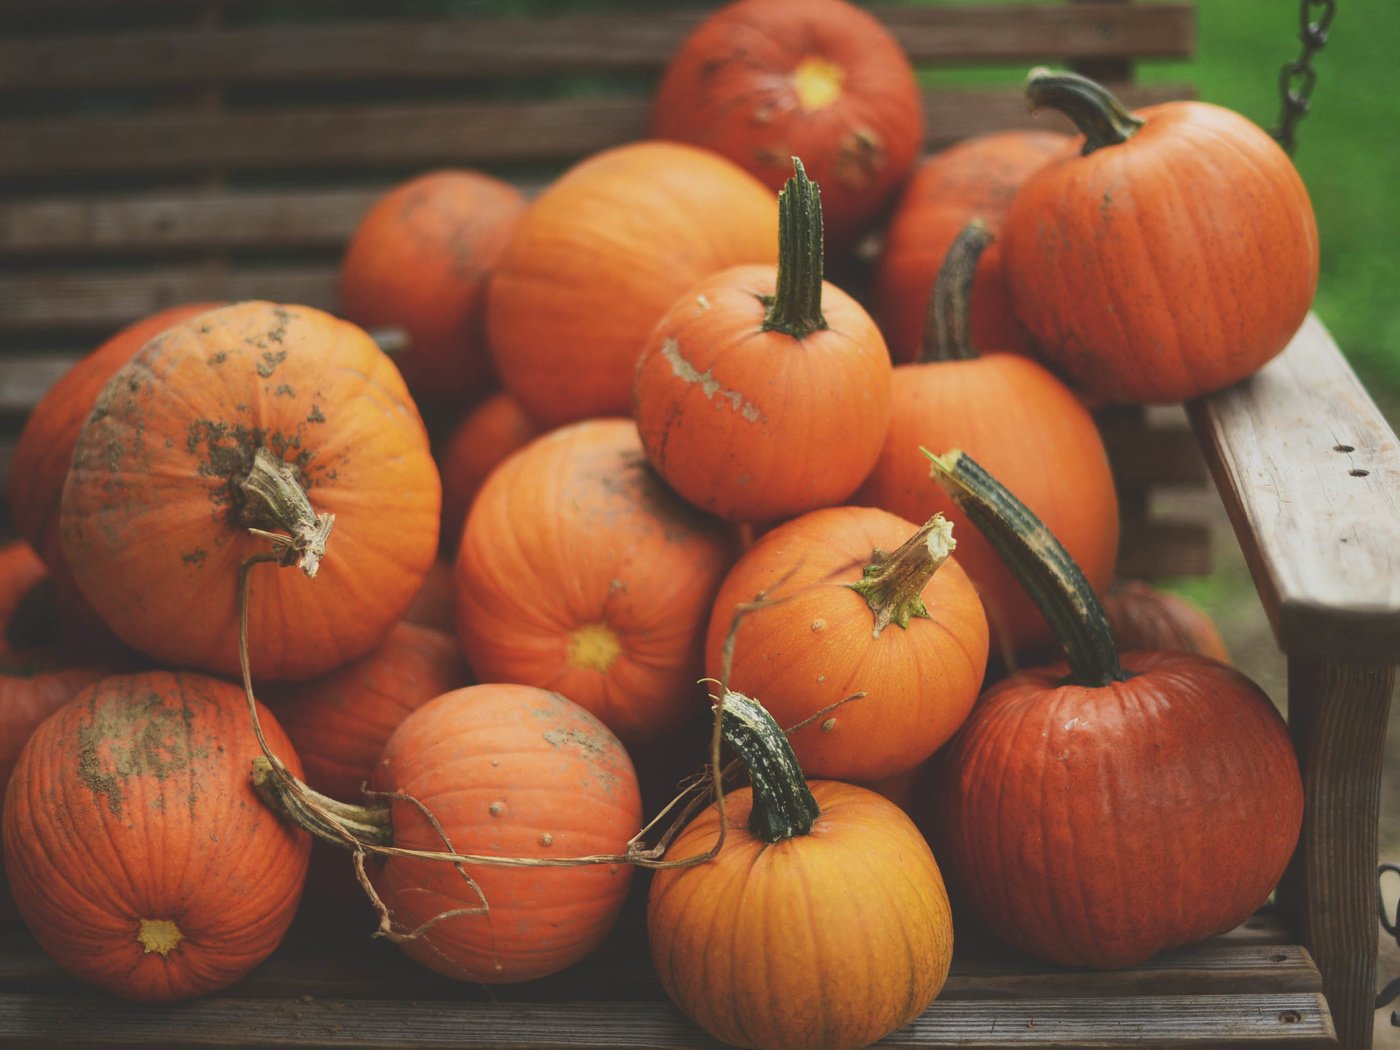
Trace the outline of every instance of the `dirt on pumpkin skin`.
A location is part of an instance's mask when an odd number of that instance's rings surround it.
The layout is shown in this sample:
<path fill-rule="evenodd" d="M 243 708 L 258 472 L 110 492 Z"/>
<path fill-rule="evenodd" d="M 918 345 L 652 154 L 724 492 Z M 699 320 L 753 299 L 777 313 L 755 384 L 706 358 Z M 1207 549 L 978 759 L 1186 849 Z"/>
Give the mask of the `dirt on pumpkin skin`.
<path fill-rule="evenodd" d="M 190 774 L 194 761 L 208 757 L 208 747 L 196 744 L 191 730 L 196 712 L 185 703 L 177 708 L 163 703 L 160 695 L 146 691 L 121 697 L 93 695 L 88 702 L 89 720 L 78 728 L 78 774 L 100 804 L 104 802 L 114 816 L 121 817 L 127 798 L 127 784 L 132 778 L 150 776 L 162 781 L 172 775 Z M 198 795 L 193 778 L 186 798 L 192 816 Z"/>

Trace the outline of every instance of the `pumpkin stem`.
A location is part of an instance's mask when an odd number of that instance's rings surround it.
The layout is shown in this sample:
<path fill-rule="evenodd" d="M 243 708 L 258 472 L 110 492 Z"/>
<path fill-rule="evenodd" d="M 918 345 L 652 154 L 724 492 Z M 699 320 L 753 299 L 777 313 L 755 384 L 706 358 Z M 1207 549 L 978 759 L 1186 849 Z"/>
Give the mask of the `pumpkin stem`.
<path fill-rule="evenodd" d="M 271 540 L 276 561 L 283 567 L 296 565 L 309 577 L 316 576 L 334 520 L 334 513 L 316 514 L 292 467 L 265 447 L 258 447 L 247 474 L 236 482 L 240 496 L 239 523 L 254 533 Z"/>
<path fill-rule="evenodd" d="M 1028 593 L 1053 630 L 1070 664 L 1069 682 L 1094 688 L 1132 677 L 1120 664 L 1116 642 L 1102 605 L 1076 562 L 1049 530 L 1020 500 L 970 457 L 958 449 L 938 456 L 922 448 L 922 452 L 931 462 L 931 474 L 982 533 Z"/>
<path fill-rule="evenodd" d="M 727 690 L 722 707 L 722 729 L 724 738 L 744 762 L 751 778 L 753 801 L 749 822 L 749 830 L 769 844 L 810 832 L 820 812 L 785 734 L 762 705 L 743 694 Z"/>
<path fill-rule="evenodd" d="M 386 846 L 392 844 L 391 805 L 359 806 L 344 803 L 319 793 L 294 776 L 290 782 L 278 774 L 269 760 L 261 755 L 253 759 L 252 782 L 255 790 L 266 805 L 296 827 L 343 848 L 370 845 Z"/>
<path fill-rule="evenodd" d="M 1032 109 L 1048 107 L 1058 110 L 1072 121 L 1085 138 L 1082 154 L 1086 156 L 1102 147 L 1122 144 L 1135 134 L 1145 121 L 1131 114 L 1110 91 L 1094 80 L 1072 72 L 1057 72 L 1044 67 L 1036 67 L 1029 72 L 1025 89 L 1026 97 Z"/>
<path fill-rule="evenodd" d="M 971 341 L 971 306 L 972 290 L 978 264 L 983 254 L 994 238 L 980 218 L 972 218 L 949 248 L 940 269 L 930 296 L 929 311 L 918 362 L 973 360 L 980 356 Z"/>
<path fill-rule="evenodd" d="M 808 179 L 800 159 L 792 157 L 795 175 L 788 179 L 779 196 L 779 253 L 775 294 L 764 299 L 766 310 L 762 329 L 779 331 L 799 340 L 828 326 L 821 310 L 823 267 L 823 228 L 819 186 Z"/>
<path fill-rule="evenodd" d="M 891 622 L 906 630 L 911 617 L 930 617 L 921 595 L 923 589 L 956 546 L 952 524 L 940 513 L 932 517 L 891 554 L 878 549 L 872 550 L 871 561 L 864 569 L 862 579 L 845 585 L 863 596 L 874 615 L 872 637 L 876 639 Z"/>

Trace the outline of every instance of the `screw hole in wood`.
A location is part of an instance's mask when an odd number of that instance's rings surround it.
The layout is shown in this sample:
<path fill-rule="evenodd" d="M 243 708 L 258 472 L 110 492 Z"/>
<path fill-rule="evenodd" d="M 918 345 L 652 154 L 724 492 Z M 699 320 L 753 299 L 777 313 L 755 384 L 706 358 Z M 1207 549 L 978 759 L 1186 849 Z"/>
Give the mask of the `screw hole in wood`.
<path fill-rule="evenodd" d="M 1279 1014 L 1279 1021 L 1285 1024 L 1294 1024 L 1301 1021 L 1301 1015 L 1296 1011 L 1289 1010 Z"/>
<path fill-rule="evenodd" d="M 1361 468 L 1353 468 L 1348 472 L 1351 477 L 1365 477 L 1369 475 L 1369 471 Z"/>
<path fill-rule="evenodd" d="M 1355 451 L 1355 447 L 1353 445 L 1345 444 L 1338 444 L 1334 446 L 1334 450 L 1343 453 L 1349 453 Z"/>

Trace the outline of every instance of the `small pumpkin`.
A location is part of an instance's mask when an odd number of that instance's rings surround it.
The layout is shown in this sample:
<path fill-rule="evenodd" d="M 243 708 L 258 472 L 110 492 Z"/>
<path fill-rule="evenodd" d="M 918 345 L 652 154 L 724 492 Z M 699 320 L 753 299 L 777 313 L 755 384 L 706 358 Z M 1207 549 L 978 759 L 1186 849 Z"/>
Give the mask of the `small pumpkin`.
<path fill-rule="evenodd" d="M 767 708 L 787 730 L 820 715 L 792 734 L 791 742 L 804 770 L 815 776 L 871 783 L 904 773 L 944 744 L 967 716 L 981 688 L 988 654 L 988 623 L 974 586 L 950 553 L 954 545 L 949 524 L 939 516 L 920 526 L 874 507 L 836 507 L 809 512 L 765 533 L 728 573 L 715 601 L 706 639 L 706 675 L 744 693 L 763 697 Z M 823 715 L 825 710 L 851 697 L 857 698 Z M 762 596 L 755 608 L 739 610 Z"/>
<path fill-rule="evenodd" d="M 949 248 L 970 221 L 977 218 L 994 237 L 979 259 L 971 297 L 970 341 L 974 345 L 1012 353 L 1031 354 L 1030 338 L 1013 313 L 1002 270 L 1000 246 L 996 239 L 1006 210 L 1019 186 L 1063 147 L 1067 137 L 1059 132 L 1019 129 L 982 134 L 959 142 L 921 161 L 903 191 L 886 230 L 873 276 L 874 310 L 895 362 L 919 360 L 924 345 L 929 295 Z"/>
<path fill-rule="evenodd" d="M 21 915 L 44 950 L 72 975 L 129 999 L 153 1002 L 188 998 L 226 987 L 272 953 L 293 918 L 302 889 L 310 842 L 308 836 L 286 825 L 260 803 L 249 781 L 250 764 L 259 751 L 241 689 L 220 680 L 185 672 L 156 671 L 106 678 L 81 693 L 37 728 L 18 759 L 4 804 L 4 862 Z M 300 769 L 288 739 L 265 709 L 260 716 L 267 738 L 294 771 Z"/>
<path fill-rule="evenodd" d="M 1104 610 L 1121 650 L 1179 650 L 1229 662 L 1228 650 L 1217 626 L 1206 612 L 1185 598 L 1139 580 L 1116 580 L 1102 597 Z"/>
<path fill-rule="evenodd" d="M 471 503 L 489 472 L 511 453 L 524 446 L 541 433 L 541 428 L 527 416 L 517 399 L 499 390 L 472 408 L 452 430 L 436 456 L 443 485 L 441 547 L 450 556 L 455 553 Z"/>
<path fill-rule="evenodd" d="M 488 337 L 502 385 L 541 426 L 548 427 L 592 417 L 625 415 L 629 411 L 633 371 L 639 349 L 663 312 L 681 293 L 707 275 L 733 265 L 773 262 L 776 251 L 776 209 L 772 195 L 753 177 L 716 153 L 681 143 L 650 141 L 617 146 L 581 161 L 558 178 L 535 199 L 517 225 L 489 283 L 487 317 Z"/>
<path fill-rule="evenodd" d="M 857 301 L 823 280 L 821 194 L 794 157 L 795 173 L 780 196 L 779 260 L 776 267 L 749 266 L 724 270 L 694 285 L 670 306 L 644 344 L 636 364 L 633 411 L 649 461 L 674 489 L 694 505 L 732 521 L 765 523 L 842 502 L 853 493 L 877 458 L 890 416 L 890 359 L 877 326 Z"/>
<path fill-rule="evenodd" d="M 455 569 L 458 634 L 477 680 L 518 682 L 556 690 L 600 717 L 627 744 L 654 741 L 680 728 L 696 706 L 706 620 L 720 581 L 735 557 L 733 530 L 680 500 L 647 465 L 634 423 L 623 418 L 583 421 L 546 433 L 505 460 L 487 479 L 474 502 L 463 533 Z"/>
<path fill-rule="evenodd" d="M 440 489 L 423 424 L 391 360 L 356 326 L 309 307 L 247 302 L 202 314 L 153 339 L 110 379 L 78 439 L 60 510 L 64 551 L 82 595 L 124 641 L 158 660 L 230 675 L 239 670 L 236 590 L 240 565 L 253 554 L 265 554 L 272 534 L 275 549 L 299 559 L 307 576 L 324 569 L 313 586 L 298 573 L 270 573 L 253 584 L 249 636 L 258 675 L 271 679 L 313 677 L 367 653 L 377 645 L 413 599 L 436 553 Z M 331 554 L 320 563 L 333 522 Z"/>
<path fill-rule="evenodd" d="M 801 156 L 825 191 L 828 237 L 834 253 L 845 254 L 866 233 L 909 172 L 922 145 L 924 120 L 921 94 L 909 59 L 896 39 L 875 16 L 844 0 L 740 0 L 711 13 L 672 54 L 652 101 L 651 135 L 698 145 L 729 158 L 777 192 L 790 174 L 789 157 Z"/>
<path fill-rule="evenodd" d="M 1233 928 L 1266 901 L 1294 851 L 1302 820 L 1303 786 L 1287 726 L 1263 692 L 1241 673 L 1215 660 L 1183 652 L 1138 651 L 1121 654 L 1093 591 L 1064 549 L 1031 513 L 969 457 L 957 451 L 931 458 L 936 477 L 998 546 L 1056 628 L 1068 661 L 1016 673 L 988 690 L 940 759 L 934 834 L 960 900 L 1003 940 L 1036 957 L 1067 965 L 1111 968 L 1138 964 L 1156 953 Z M 1143 873 L 1171 871 L 1167 885 Z"/>
<path fill-rule="evenodd" d="M 753 785 L 724 795 L 727 834 L 717 856 L 693 866 L 664 867 L 655 872 L 648 897 L 647 928 L 653 964 L 670 998 L 703 1029 L 726 1043 L 765 1050 L 844 1050 L 867 1045 L 913 1020 L 934 1000 L 947 978 L 954 944 L 951 910 L 938 865 L 920 833 L 898 807 L 872 791 L 837 781 L 806 781 L 778 726 L 759 704 L 731 690 L 724 701 L 725 738 L 747 763 Z M 711 806 L 694 819 L 666 850 L 668 863 L 693 858 L 712 849 L 720 834 L 720 807 Z"/>
<path fill-rule="evenodd" d="M 1072 119 L 1084 134 L 1024 182 L 1004 220 L 1002 263 L 1014 310 L 1046 360 L 1076 386 L 1107 401 L 1174 402 L 1218 390 L 1254 372 L 1283 349 L 1305 318 L 1316 288 L 1319 259 L 1317 227 L 1307 191 L 1290 159 L 1268 134 L 1238 113 L 1201 101 L 1166 102 L 1130 113 L 1102 86 L 1079 75 L 1036 69 L 1026 82 L 1030 104 L 1058 109 Z"/>
<path fill-rule="evenodd" d="M 487 281 L 527 203 L 522 193 L 508 182 L 477 171 L 448 169 L 423 173 L 397 185 L 378 198 L 356 226 L 341 264 L 339 294 L 344 317 L 366 328 L 397 327 L 406 330 L 409 344 L 394 358 L 414 398 L 423 407 L 457 411 L 490 381 L 492 365 L 485 337 L 484 307 Z"/>

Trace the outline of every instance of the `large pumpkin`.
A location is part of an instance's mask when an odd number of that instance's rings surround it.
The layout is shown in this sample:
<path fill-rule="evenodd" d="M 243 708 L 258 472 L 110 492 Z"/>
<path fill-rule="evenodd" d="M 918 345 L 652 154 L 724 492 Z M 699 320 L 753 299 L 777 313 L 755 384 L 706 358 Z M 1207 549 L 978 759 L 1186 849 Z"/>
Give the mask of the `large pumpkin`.
<path fill-rule="evenodd" d="M 1235 112 L 1200 101 L 1168 102 L 1129 113 L 1101 86 L 1080 76 L 1034 70 L 1026 88 L 1032 104 L 1059 108 L 1086 133 L 1025 182 L 1004 220 L 1002 264 L 1016 314 L 1031 332 L 1041 355 L 1078 387 L 1110 401 L 1172 402 L 1214 391 L 1251 374 L 1284 348 L 1300 326 L 1313 300 L 1319 261 L 1317 227 L 1305 186 L 1289 158 L 1267 133 Z"/>
<path fill-rule="evenodd" d="M 682 726 L 698 701 L 704 631 L 713 597 L 735 554 L 732 529 L 681 501 L 648 466 L 634 424 L 628 419 L 584 420 L 543 435 L 507 459 L 487 478 L 470 511 L 456 562 L 457 625 L 462 644 L 477 680 L 519 682 L 556 690 L 595 714 L 628 744 L 655 740 Z"/>
<path fill-rule="evenodd" d="M 503 385 L 543 427 L 595 416 L 627 414 L 630 408 L 633 370 L 640 347 L 664 311 L 684 290 L 715 271 L 746 263 L 772 263 L 776 257 L 776 203 L 761 183 L 724 158 L 698 147 L 666 142 L 639 142 L 603 151 L 576 164 L 536 198 L 518 224 L 489 284 L 487 320 L 489 341 Z"/>
<path fill-rule="evenodd" d="M 38 727 L 18 760 L 4 804 L 4 858 L 19 911 L 44 950 L 73 975 L 132 1000 L 163 1001 L 200 995 L 231 984 L 274 950 L 297 910 L 310 841 L 263 806 L 250 785 L 251 761 L 260 753 L 241 688 L 193 673 L 150 672 L 106 679 L 83 692 Z M 268 741 L 295 772 L 299 770 L 291 744 L 265 709 L 260 716 Z"/>
<path fill-rule="evenodd" d="M 1042 601 L 1064 647 L 1068 661 L 1015 674 L 989 689 L 943 755 L 930 809 L 941 856 L 951 869 L 957 897 L 1005 941 L 1037 957 L 1072 966 L 1120 967 L 1140 963 L 1155 953 L 1231 929 L 1266 901 L 1294 851 L 1302 820 L 1302 782 L 1287 727 L 1264 693 L 1242 674 L 1217 661 L 1187 653 L 1138 651 L 1121 655 L 1092 589 L 1045 527 L 970 458 L 956 452 L 933 459 L 936 475 L 989 535 Z M 1143 874 L 1170 871 L 1166 884 Z"/>
<path fill-rule="evenodd" d="M 799 155 L 825 192 L 828 237 L 835 253 L 844 254 L 874 225 L 877 216 L 908 173 L 923 142 L 923 110 L 919 87 L 904 49 L 876 17 L 843 0 L 741 0 L 718 9 L 694 30 L 671 58 L 653 99 L 650 129 L 654 137 L 692 143 L 729 158 L 777 191 L 790 175 L 790 157 Z"/>
<path fill-rule="evenodd" d="M 123 640 L 159 660 L 231 675 L 238 670 L 238 570 L 244 559 L 285 545 L 267 535 L 299 529 L 297 544 L 307 547 L 306 571 L 314 573 L 317 544 L 328 545 L 318 579 L 267 568 L 254 573 L 249 618 L 254 673 L 269 679 L 314 676 L 364 654 L 376 646 L 414 597 L 436 553 L 440 489 L 424 428 L 394 365 L 360 328 L 312 308 L 250 301 L 206 313 L 151 341 L 107 383 L 77 443 L 64 495 L 61 521 L 65 553 L 82 594 Z M 272 513 L 272 506 L 297 510 L 303 521 Z"/>

